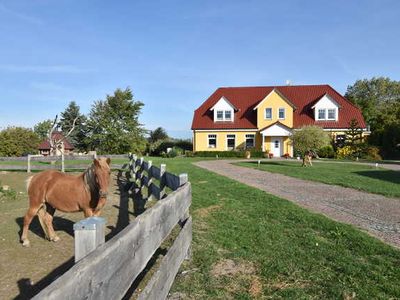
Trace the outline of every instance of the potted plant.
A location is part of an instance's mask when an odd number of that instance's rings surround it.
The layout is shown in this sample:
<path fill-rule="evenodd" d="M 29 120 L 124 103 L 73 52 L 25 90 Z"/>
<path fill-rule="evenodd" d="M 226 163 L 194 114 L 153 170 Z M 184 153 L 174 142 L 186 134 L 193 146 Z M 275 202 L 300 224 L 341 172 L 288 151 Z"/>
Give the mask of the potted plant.
<path fill-rule="evenodd" d="M 289 153 L 286 153 L 282 156 L 286 159 L 288 159 L 290 157 Z"/>
<path fill-rule="evenodd" d="M 251 152 L 248 150 L 246 150 L 245 153 L 245 157 L 246 159 L 250 159 L 251 155 Z"/>
<path fill-rule="evenodd" d="M 273 158 L 273 153 L 269 152 L 268 155 L 268 156 L 270 159 Z"/>

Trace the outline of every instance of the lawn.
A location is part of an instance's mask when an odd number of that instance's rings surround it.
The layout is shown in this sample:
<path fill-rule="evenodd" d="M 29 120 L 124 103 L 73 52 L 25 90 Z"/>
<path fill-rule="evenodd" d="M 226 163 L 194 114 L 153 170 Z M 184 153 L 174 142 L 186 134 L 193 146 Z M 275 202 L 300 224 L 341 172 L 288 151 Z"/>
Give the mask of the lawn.
<path fill-rule="evenodd" d="M 185 262 L 172 288 L 171 292 L 181 296 L 185 299 L 242 299 L 265 298 L 304 299 L 316 298 L 323 299 L 350 299 L 354 295 L 360 299 L 379 299 L 400 298 L 400 251 L 350 226 L 333 221 L 321 215 L 311 213 L 286 200 L 268 194 L 264 192 L 196 167 L 190 163 L 200 159 L 184 158 L 168 159 L 152 158 L 154 166 L 166 162 L 168 171 L 176 173 L 188 172 L 193 191 L 193 203 L 191 209 L 193 220 L 193 256 L 191 261 Z M 11 214 L 14 208 L 24 206 L 19 202 L 27 199 L 18 199 L 13 202 L 6 201 L 1 204 L 4 214 Z M 33 246 L 41 248 L 41 242 L 38 238 Z M 26 260 L 21 249 L 18 260 Z M 13 188 L 12 182 L 6 182 L 6 173 L 2 179 Z M 47 244 L 49 251 L 58 245 Z M 23 182 L 14 187 L 18 189 L 23 189 Z M 16 235 L 10 233 L 8 239 Z"/>
<path fill-rule="evenodd" d="M 241 299 L 262 298 L 286 298 L 295 299 L 314 298 L 335 299 L 349 297 L 355 293 L 357 298 L 380 298 L 384 299 L 400 297 L 400 288 L 398 284 L 400 277 L 400 252 L 351 226 L 332 221 L 321 215 L 311 213 L 287 201 L 221 176 L 209 172 L 191 165 L 189 159 L 166 159 L 167 170 L 178 173 L 184 171 L 188 172 L 193 188 L 192 213 L 194 220 L 193 260 L 181 269 L 189 272 L 178 276 L 172 291 L 183 293 L 186 297 L 196 299 L 225 299 L 231 297 Z M 230 263 L 230 259 L 235 262 L 234 268 Z M 160 161 L 153 158 L 153 164 Z"/>
<path fill-rule="evenodd" d="M 260 167 L 256 161 L 250 162 L 243 162 L 237 163 L 237 165 L 254 168 L 274 173 L 278 173 L 297 178 L 308 180 L 321 182 L 334 185 L 338 185 L 352 188 L 372 193 L 379 194 L 390 197 L 400 197 L 400 172 L 367 165 L 349 163 L 321 162 L 315 162 L 312 167 L 302 167 L 301 162 L 290 160 L 271 161 L 270 160 L 261 161 Z"/>

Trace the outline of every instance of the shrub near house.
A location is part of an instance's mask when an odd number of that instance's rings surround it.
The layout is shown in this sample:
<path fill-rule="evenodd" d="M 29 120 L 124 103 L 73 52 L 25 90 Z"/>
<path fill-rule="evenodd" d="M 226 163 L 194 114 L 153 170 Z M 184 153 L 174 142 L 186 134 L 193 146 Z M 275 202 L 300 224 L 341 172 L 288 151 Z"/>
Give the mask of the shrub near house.
<path fill-rule="evenodd" d="M 199 108 L 195 110 L 192 124 L 193 136 L 193 148 L 194 152 L 205 151 L 226 151 L 252 148 L 256 150 L 269 153 L 276 157 L 282 156 L 286 153 L 293 157 L 293 146 L 290 142 L 289 138 L 295 130 L 308 125 L 314 125 L 322 127 L 324 131 L 328 132 L 334 140 L 341 140 L 348 129 L 350 121 L 356 119 L 361 128 L 364 137 L 368 132 L 365 122 L 359 109 L 328 85 L 307 85 L 303 86 L 278 86 L 256 87 L 230 87 L 217 89 Z"/>

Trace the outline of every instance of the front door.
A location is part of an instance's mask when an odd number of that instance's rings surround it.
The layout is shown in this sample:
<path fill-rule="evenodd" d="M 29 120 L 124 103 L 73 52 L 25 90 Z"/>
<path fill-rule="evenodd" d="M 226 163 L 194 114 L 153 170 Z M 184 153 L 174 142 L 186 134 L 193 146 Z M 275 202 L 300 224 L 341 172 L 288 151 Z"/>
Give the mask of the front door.
<path fill-rule="evenodd" d="M 271 146 L 272 152 L 274 157 L 281 157 L 282 155 L 282 138 L 280 137 L 272 137 L 271 140 Z"/>

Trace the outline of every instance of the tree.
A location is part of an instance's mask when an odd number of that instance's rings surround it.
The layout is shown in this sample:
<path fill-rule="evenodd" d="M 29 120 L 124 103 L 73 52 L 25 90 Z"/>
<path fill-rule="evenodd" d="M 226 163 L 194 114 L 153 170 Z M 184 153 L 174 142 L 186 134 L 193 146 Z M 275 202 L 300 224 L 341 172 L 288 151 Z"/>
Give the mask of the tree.
<path fill-rule="evenodd" d="M 128 87 L 126 90 L 117 89 L 113 95 L 107 95 L 105 100 L 96 101 L 92 106 L 89 117 L 88 125 L 90 145 L 92 149 L 96 149 L 100 153 L 106 153 L 121 154 L 131 152 L 139 153 L 143 151 L 145 147 L 144 130 L 138 119 L 139 115 L 144 104 L 142 102 L 134 100 L 132 92 Z"/>
<path fill-rule="evenodd" d="M 74 102 L 76 101 L 71 101 L 65 110 L 61 115 L 60 121 L 58 124 L 61 128 L 64 135 L 66 135 L 71 129 L 75 120 L 75 126 L 74 130 L 70 134 L 68 140 L 73 144 L 75 148 L 82 151 L 86 151 L 88 149 L 87 140 L 87 136 L 88 132 L 87 127 L 87 119 L 84 115 L 80 113 L 80 107 Z"/>
<path fill-rule="evenodd" d="M 21 127 L 8 127 L 0 132 L 0 156 L 20 156 L 39 152 L 37 148 L 40 142 L 40 139 L 38 135 L 30 129 Z"/>
<path fill-rule="evenodd" d="M 357 144 L 361 142 L 362 140 L 362 129 L 359 125 L 358 121 L 357 120 L 353 118 L 349 123 L 349 128 L 346 132 L 346 142 L 349 146 L 353 148 L 357 146 Z"/>
<path fill-rule="evenodd" d="M 148 139 L 150 143 L 152 143 L 156 142 L 160 140 L 165 140 L 169 138 L 168 134 L 166 132 L 162 127 L 159 127 L 149 133 L 149 139 Z"/>
<path fill-rule="evenodd" d="M 400 115 L 400 81 L 395 81 L 382 77 L 375 77 L 371 79 L 358 80 L 351 86 L 349 86 L 345 95 L 348 99 L 357 105 L 361 110 L 366 121 L 370 126 L 371 130 L 371 134 L 368 139 L 368 143 L 379 147 L 384 158 L 400 158 L 400 149 L 395 145 L 400 139 L 400 131 L 396 129 L 399 125 Z"/>
<path fill-rule="evenodd" d="M 325 132 L 324 132 L 322 128 L 318 126 L 303 126 L 300 130 L 294 131 L 291 137 L 291 140 L 293 144 L 295 151 L 300 152 L 302 156 L 306 151 L 310 150 L 315 152 L 321 148 L 330 144 L 330 136 Z"/>
<path fill-rule="evenodd" d="M 43 140 L 47 138 L 49 130 L 51 129 L 52 125 L 52 121 L 49 119 L 46 120 L 38 123 L 34 126 L 34 131 L 38 136 L 41 140 Z"/>

